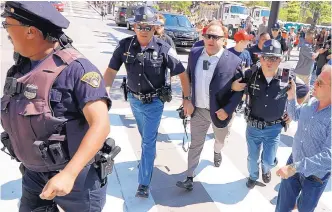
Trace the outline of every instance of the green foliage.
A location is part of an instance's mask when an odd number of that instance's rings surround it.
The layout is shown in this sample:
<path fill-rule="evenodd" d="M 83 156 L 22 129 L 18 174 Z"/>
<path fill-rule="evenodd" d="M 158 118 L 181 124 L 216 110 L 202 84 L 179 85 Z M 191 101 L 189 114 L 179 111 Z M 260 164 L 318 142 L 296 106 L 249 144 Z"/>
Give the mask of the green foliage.
<path fill-rule="evenodd" d="M 168 3 L 172 4 L 171 5 L 171 8 L 177 11 L 178 12 L 182 12 L 187 15 L 190 15 L 191 11 L 190 13 L 190 7 L 192 4 L 192 2 L 190 1 L 172 1 Z"/>
<path fill-rule="evenodd" d="M 279 13 L 279 17 L 277 18 L 283 21 L 289 21 L 296 22 L 307 23 L 308 18 L 312 18 L 314 21 L 317 20 L 317 24 L 326 23 L 331 23 L 331 5 L 329 1 L 290 1 L 286 3 L 284 7 L 280 8 Z"/>
<path fill-rule="evenodd" d="M 243 1 L 245 2 L 241 2 L 246 6 L 249 7 L 260 6 L 267 7 L 271 7 L 271 2 L 269 1 Z"/>

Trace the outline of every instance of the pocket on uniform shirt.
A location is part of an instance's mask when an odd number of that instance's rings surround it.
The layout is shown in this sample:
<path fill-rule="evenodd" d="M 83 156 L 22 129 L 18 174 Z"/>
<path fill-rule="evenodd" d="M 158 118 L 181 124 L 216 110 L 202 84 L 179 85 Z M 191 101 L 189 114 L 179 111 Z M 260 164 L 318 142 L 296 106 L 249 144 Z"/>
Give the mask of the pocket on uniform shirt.
<path fill-rule="evenodd" d="M 155 71 L 153 72 L 158 75 L 161 73 L 161 68 L 163 60 L 163 59 L 164 58 L 160 57 L 154 60 L 146 60 L 145 63 L 146 67 Z"/>

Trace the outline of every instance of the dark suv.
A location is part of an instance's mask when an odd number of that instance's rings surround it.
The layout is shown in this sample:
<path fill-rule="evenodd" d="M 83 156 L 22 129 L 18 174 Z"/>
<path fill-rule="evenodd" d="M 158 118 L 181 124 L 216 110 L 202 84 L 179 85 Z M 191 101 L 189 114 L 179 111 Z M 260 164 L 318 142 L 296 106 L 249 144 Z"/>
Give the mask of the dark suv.
<path fill-rule="evenodd" d="M 195 29 L 192 25 L 187 17 L 179 14 L 165 13 L 164 12 L 162 13 L 166 20 L 165 25 L 165 30 L 166 34 L 170 36 L 174 42 L 177 48 L 178 47 L 190 47 L 190 49 L 197 40 L 198 42 L 199 36 Z"/>
<path fill-rule="evenodd" d="M 120 7 L 119 6 L 118 11 L 115 18 L 115 23 L 119 26 L 127 25 L 126 24 L 126 17 L 127 7 Z"/>

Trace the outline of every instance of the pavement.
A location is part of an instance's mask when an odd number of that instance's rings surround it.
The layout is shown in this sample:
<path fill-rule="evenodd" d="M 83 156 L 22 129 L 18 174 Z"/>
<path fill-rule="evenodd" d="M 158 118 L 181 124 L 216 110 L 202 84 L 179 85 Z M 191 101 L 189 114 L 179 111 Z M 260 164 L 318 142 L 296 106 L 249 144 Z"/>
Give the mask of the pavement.
<path fill-rule="evenodd" d="M 182 140 L 184 133 L 182 122 L 178 117 L 176 110 L 181 104 L 181 93 L 179 79 L 174 77 L 173 82 L 174 94 L 172 103 L 166 103 L 159 130 L 157 142 L 157 155 L 150 190 L 151 196 L 147 199 L 141 199 L 134 197 L 138 185 L 137 180 L 138 171 L 137 167 L 141 152 L 141 145 L 139 133 L 128 103 L 123 100 L 120 88 L 122 77 L 127 75 L 123 65 L 115 80 L 111 94 L 113 105 L 109 113 L 111 124 L 111 131 L 110 135 L 122 149 L 116 159 L 113 173 L 108 178 L 107 201 L 103 211 L 130 212 L 160 211 L 189 212 L 203 211 L 248 212 L 272 212 L 275 208 L 277 194 L 280 184 L 280 179 L 275 174 L 277 167 L 272 170 L 272 181 L 265 185 L 260 178 L 260 185 L 251 190 L 247 189 L 245 183 L 248 177 L 247 164 L 247 148 L 245 136 L 246 124 L 242 114 L 236 116 L 230 134 L 222 151 L 223 159 L 221 166 L 217 169 L 213 165 L 213 151 L 214 137 L 211 128 L 207 134 L 205 144 L 196 173 L 193 192 L 186 192 L 175 186 L 177 180 L 184 180 L 187 164 L 187 153 L 182 150 Z M 134 33 L 118 26 L 111 20 L 102 21 L 100 15 L 83 1 L 77 2 L 67 1 L 64 15 L 72 22 L 66 32 L 74 41 L 74 46 L 86 56 L 103 73 L 106 69 L 118 41 Z M 9 159 L 7 155 L 0 153 L 0 165 L 1 169 L 0 180 L 0 211 L 9 212 L 18 211 L 22 182 L 17 163 Z M 1 87 L 3 87 L 6 72 L 13 62 L 12 56 L 13 50 L 11 43 L 7 39 L 6 31 L 1 28 Z M 280 145 L 278 151 L 279 166 L 284 165 L 291 152 L 292 138 L 296 131 L 297 123 L 292 122 L 287 132 L 282 132 Z M 332 211 L 332 190 L 330 181 L 315 211 L 320 212 Z M 298 57 L 298 51 L 293 51 L 291 61 L 283 62 L 282 67 L 295 67 Z M 187 66 L 188 50 L 178 50 L 178 58 Z M 235 43 L 230 39 L 229 47 Z"/>

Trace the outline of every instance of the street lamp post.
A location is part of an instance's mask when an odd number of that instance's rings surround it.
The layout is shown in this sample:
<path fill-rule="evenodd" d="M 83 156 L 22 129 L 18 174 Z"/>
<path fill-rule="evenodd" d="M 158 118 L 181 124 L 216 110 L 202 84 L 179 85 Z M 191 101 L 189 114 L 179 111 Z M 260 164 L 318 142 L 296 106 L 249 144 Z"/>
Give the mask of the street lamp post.
<path fill-rule="evenodd" d="M 268 32 L 271 32 L 271 29 L 274 24 L 277 23 L 278 17 L 280 6 L 280 1 L 272 1 L 271 6 L 269 19 L 268 24 Z"/>

